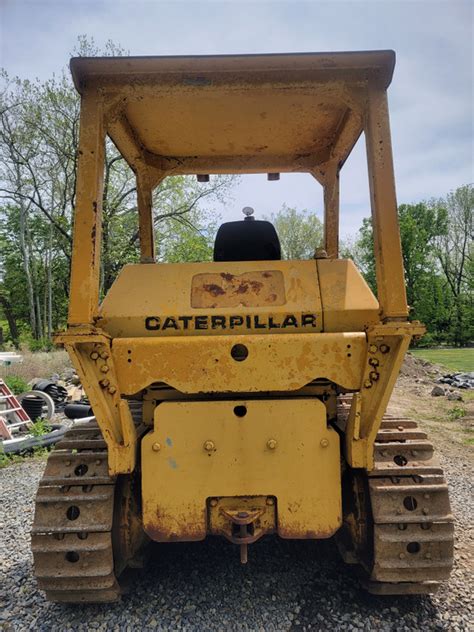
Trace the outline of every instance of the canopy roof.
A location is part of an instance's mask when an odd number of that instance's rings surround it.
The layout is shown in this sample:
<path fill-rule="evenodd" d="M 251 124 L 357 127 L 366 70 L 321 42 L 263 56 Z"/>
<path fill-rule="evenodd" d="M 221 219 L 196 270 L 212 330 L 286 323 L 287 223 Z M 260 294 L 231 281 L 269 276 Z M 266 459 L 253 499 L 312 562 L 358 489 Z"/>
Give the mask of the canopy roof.
<path fill-rule="evenodd" d="M 243 173 L 277 171 L 312 171 L 329 162 L 343 164 L 362 131 L 368 95 L 367 86 L 371 79 L 384 89 L 390 84 L 395 60 L 394 51 L 375 52 L 173 57 L 72 58 L 71 69 L 76 88 L 83 94 L 99 88 L 104 95 L 105 119 L 108 134 L 132 167 L 138 159 L 164 173 Z"/>

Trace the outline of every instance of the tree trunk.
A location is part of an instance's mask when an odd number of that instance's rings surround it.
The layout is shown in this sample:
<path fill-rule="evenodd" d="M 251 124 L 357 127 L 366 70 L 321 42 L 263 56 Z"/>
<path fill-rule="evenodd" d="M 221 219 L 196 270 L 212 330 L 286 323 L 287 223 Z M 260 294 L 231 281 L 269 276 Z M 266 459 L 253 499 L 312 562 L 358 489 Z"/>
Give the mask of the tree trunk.
<path fill-rule="evenodd" d="M 2 307 L 4 315 L 7 320 L 10 334 L 10 338 L 11 338 L 15 348 L 19 349 L 19 334 L 16 322 L 11 305 L 9 301 L 4 295 L 0 294 L 0 304 Z"/>
<path fill-rule="evenodd" d="M 23 263 L 27 287 L 29 310 L 29 317 L 32 333 L 34 338 L 37 338 L 37 325 L 36 312 L 33 283 L 28 245 L 27 244 L 27 210 L 23 201 L 19 203 L 20 211 L 19 236 L 20 248 L 23 260 Z"/>

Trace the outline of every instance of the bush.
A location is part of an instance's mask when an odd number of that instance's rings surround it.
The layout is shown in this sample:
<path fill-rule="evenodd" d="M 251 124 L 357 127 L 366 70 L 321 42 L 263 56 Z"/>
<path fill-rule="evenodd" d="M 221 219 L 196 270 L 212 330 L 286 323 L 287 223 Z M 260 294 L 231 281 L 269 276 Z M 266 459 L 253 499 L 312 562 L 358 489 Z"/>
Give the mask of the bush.
<path fill-rule="evenodd" d="M 30 430 L 32 435 L 37 437 L 42 436 L 51 432 L 52 431 L 52 427 L 47 420 L 40 418 L 34 422 Z"/>
<path fill-rule="evenodd" d="M 37 340 L 30 338 L 27 343 L 28 347 L 31 352 L 36 352 L 43 351 L 48 352 L 54 350 L 54 344 L 51 340 L 45 339 L 39 339 Z"/>
<path fill-rule="evenodd" d="M 9 388 L 13 393 L 13 394 L 17 395 L 21 394 L 30 390 L 27 382 L 21 377 L 14 375 L 8 375 L 3 378 L 5 382 Z"/>
<path fill-rule="evenodd" d="M 463 407 L 457 406 L 454 407 L 448 411 L 448 416 L 451 421 L 458 420 L 456 419 L 461 419 L 466 415 L 466 411 Z"/>

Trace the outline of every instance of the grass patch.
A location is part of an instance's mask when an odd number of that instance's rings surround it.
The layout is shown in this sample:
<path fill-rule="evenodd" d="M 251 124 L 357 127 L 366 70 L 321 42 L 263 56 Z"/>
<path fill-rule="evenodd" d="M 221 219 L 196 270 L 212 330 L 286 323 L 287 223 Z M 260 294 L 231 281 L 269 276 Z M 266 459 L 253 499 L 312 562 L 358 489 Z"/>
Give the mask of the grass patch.
<path fill-rule="evenodd" d="M 435 364 L 441 365 L 452 371 L 459 372 L 463 372 L 474 371 L 474 348 L 433 349 L 411 349 L 410 352 L 417 357 Z"/>
<path fill-rule="evenodd" d="M 30 430 L 32 435 L 36 437 L 39 437 L 49 433 L 52 431 L 52 427 L 47 420 L 40 418 L 34 422 Z"/>
<path fill-rule="evenodd" d="M 0 469 L 4 468 L 13 464 L 25 462 L 26 459 L 36 458 L 45 459 L 49 454 L 49 450 L 45 447 L 37 447 L 30 450 L 19 453 L 5 454 L 0 448 Z"/>
<path fill-rule="evenodd" d="M 4 380 L 7 385 L 11 391 L 15 395 L 19 395 L 26 392 L 26 391 L 30 390 L 27 382 L 23 378 L 16 375 L 9 374 L 5 376 Z"/>
<path fill-rule="evenodd" d="M 63 350 L 56 350 L 49 352 L 31 352 L 23 350 L 19 352 L 23 357 L 23 362 L 0 367 L 0 378 L 4 379 L 7 378 L 12 379 L 16 378 L 28 382 L 35 378 L 40 378 L 49 379 L 54 373 L 61 374 L 64 369 L 71 366 L 67 353 Z"/>
<path fill-rule="evenodd" d="M 456 406 L 447 411 L 448 416 L 451 421 L 465 417 L 466 413 L 466 410 L 462 407 Z"/>

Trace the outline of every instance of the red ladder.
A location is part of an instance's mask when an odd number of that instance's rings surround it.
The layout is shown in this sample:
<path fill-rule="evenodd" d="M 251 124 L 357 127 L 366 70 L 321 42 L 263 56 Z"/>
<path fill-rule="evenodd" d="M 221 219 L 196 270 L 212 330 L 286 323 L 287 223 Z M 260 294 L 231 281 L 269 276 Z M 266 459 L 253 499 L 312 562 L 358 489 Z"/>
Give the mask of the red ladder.
<path fill-rule="evenodd" d="M 32 421 L 15 396 L 4 381 L 0 378 L 0 438 L 7 439 L 12 439 L 11 429 L 22 426 L 28 425 L 32 425 Z"/>

